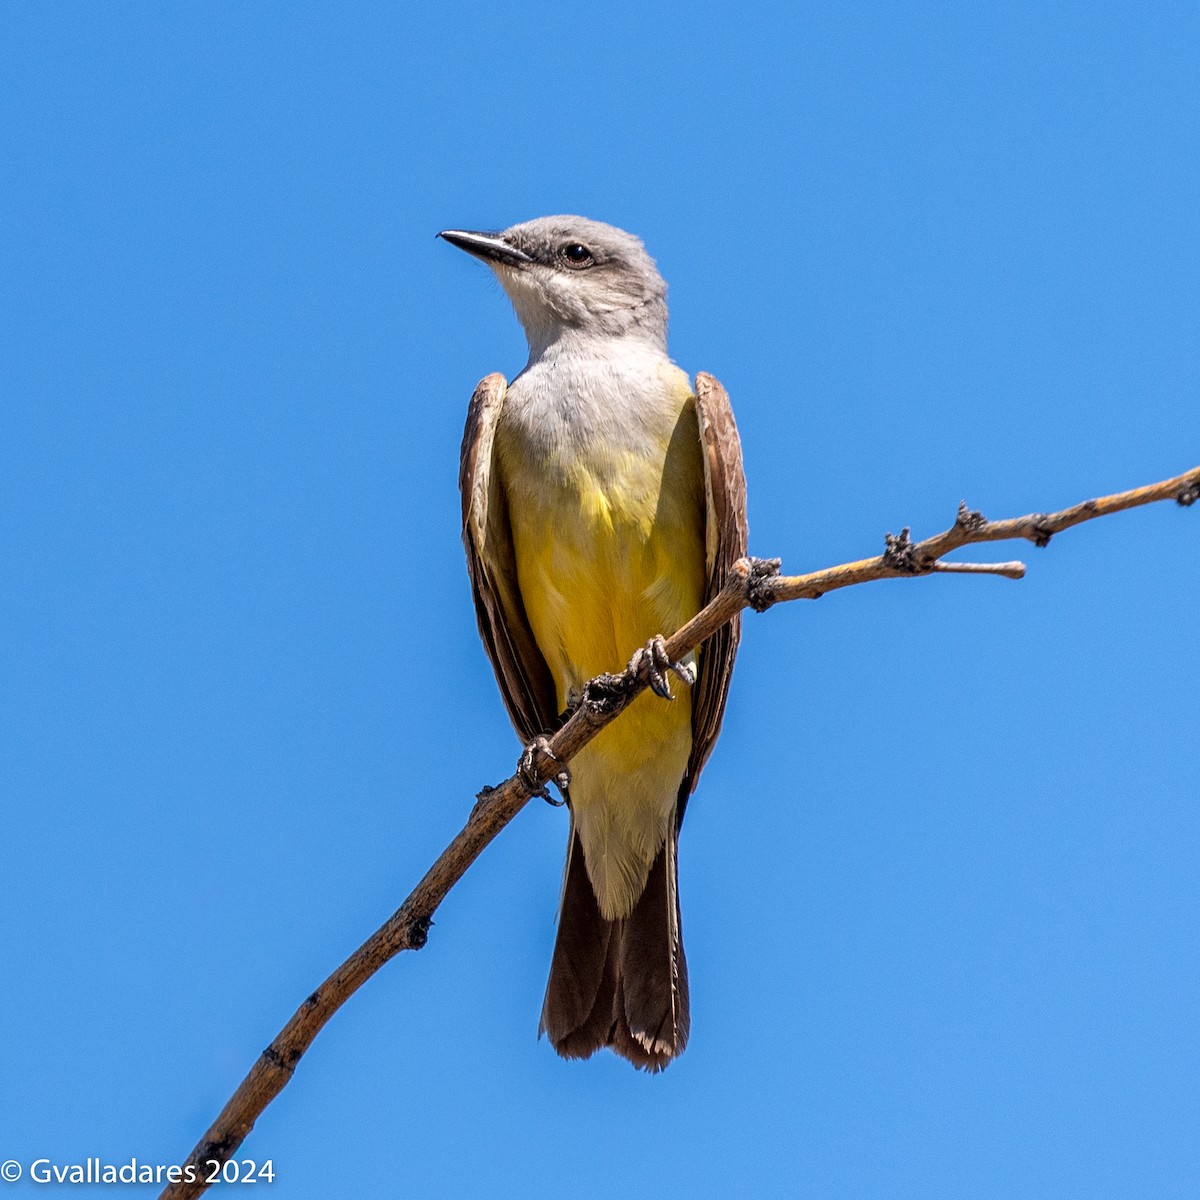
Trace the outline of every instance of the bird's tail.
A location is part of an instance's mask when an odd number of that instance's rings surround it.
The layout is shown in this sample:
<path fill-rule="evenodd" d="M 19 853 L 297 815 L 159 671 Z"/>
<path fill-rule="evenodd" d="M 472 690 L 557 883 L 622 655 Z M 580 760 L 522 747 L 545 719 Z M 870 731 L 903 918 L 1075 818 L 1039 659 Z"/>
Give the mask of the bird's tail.
<path fill-rule="evenodd" d="M 560 1056 L 584 1059 L 606 1045 L 638 1067 L 654 1072 L 662 1069 L 686 1047 L 690 1025 L 687 968 L 682 944 L 677 882 L 677 825 L 672 817 L 665 842 L 654 860 L 643 893 L 628 916 L 610 922 L 602 916 L 587 872 L 579 834 L 572 830 L 556 941 L 540 1026 Z"/>

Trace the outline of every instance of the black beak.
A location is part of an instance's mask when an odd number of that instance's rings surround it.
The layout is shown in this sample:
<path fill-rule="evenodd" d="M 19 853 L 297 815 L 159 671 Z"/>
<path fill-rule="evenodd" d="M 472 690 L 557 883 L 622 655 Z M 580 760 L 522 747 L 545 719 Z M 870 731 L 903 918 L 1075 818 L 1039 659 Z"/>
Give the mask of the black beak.
<path fill-rule="evenodd" d="M 501 265 L 519 267 L 530 263 L 534 260 L 524 252 L 511 245 L 496 234 L 456 230 L 445 230 L 436 235 L 451 244 L 486 262 Z"/>

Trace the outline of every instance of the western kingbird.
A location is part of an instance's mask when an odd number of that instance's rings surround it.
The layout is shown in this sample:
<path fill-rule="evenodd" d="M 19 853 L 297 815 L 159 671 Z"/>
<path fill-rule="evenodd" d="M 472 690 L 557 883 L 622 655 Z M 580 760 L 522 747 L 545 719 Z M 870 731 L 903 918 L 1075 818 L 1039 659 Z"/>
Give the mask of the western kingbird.
<path fill-rule="evenodd" d="M 739 636 L 737 621 L 725 627 L 684 663 L 666 663 L 660 638 L 686 623 L 720 589 L 732 564 L 746 553 L 745 485 L 738 437 L 726 393 L 713 377 L 698 374 L 694 387 L 667 355 L 666 286 L 639 239 L 614 227 L 572 215 L 529 220 L 496 234 L 447 229 L 439 236 L 490 265 L 513 304 L 529 343 L 529 362 L 509 387 L 500 373 L 485 377 L 471 399 L 462 449 L 463 534 L 479 626 L 511 719 L 526 744 L 553 731 L 590 677 L 620 670 L 636 646 L 651 656 L 656 691 L 667 696 L 666 669 L 695 684 L 669 705 L 646 692 L 572 760 L 566 792 L 571 828 L 556 941 L 540 1028 L 563 1058 L 585 1058 L 607 1044 L 638 1067 L 659 1071 L 685 1048 L 689 1031 L 688 985 L 677 891 L 677 840 L 684 809 L 719 731 Z"/>

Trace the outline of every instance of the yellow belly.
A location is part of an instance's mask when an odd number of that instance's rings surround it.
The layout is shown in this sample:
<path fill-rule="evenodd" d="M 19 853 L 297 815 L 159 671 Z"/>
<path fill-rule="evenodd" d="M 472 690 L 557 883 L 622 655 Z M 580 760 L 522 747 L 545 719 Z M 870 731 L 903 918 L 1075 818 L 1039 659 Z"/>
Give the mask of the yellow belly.
<path fill-rule="evenodd" d="M 513 461 L 520 448 L 505 444 L 502 428 L 496 437 L 504 474 L 520 589 L 530 626 L 555 680 L 560 708 L 592 675 L 623 669 L 634 651 L 656 633 L 671 633 L 701 608 L 705 575 L 703 478 L 694 401 L 683 395 L 673 416 L 664 414 L 662 445 L 652 455 L 594 454 L 536 468 Z M 601 911 L 610 919 L 628 914 L 643 889 L 648 870 L 666 834 L 691 748 L 691 697 L 685 685 L 676 682 L 673 704 L 645 692 L 629 712 L 607 728 L 572 761 L 571 808 Z"/>

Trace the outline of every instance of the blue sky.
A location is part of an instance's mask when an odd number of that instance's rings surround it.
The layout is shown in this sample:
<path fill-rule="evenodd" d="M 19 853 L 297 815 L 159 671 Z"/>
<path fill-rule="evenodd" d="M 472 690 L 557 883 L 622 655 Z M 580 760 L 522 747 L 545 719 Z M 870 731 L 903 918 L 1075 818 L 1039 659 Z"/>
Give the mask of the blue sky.
<path fill-rule="evenodd" d="M 940 530 L 962 497 L 991 516 L 1019 515 L 1173 475 L 1200 461 L 1200 19 L 1194 5 L 852 4 L 825 7 L 623 4 L 589 12 L 519 0 L 512 6 L 143 4 L 9 8 L 0 49 L 3 381 L 0 405 L 0 944 L 5 962 L 0 1045 L 0 1159 L 180 1161 L 297 1003 L 391 912 L 465 818 L 476 790 L 509 774 L 518 750 L 477 638 L 458 536 L 456 454 L 467 398 L 480 375 L 523 365 L 520 329 L 488 272 L 432 236 L 444 226 L 493 228 L 543 213 L 581 212 L 637 231 L 671 283 L 673 357 L 722 378 L 736 405 L 750 482 L 751 548 L 799 571 L 877 552 L 886 529 Z M 1185 1197 L 1200 1173 L 1198 720 L 1200 515 L 1164 505 L 1084 526 L 1043 549 L 1000 547 L 1032 567 L 1024 583 L 954 578 L 868 586 L 749 620 L 725 730 L 683 830 L 681 882 L 694 1005 L 691 1047 L 663 1077 L 646 1078 L 610 1056 L 564 1064 L 535 1039 L 565 838 L 565 814 L 534 804 L 503 834 L 440 910 L 427 950 L 389 964 L 330 1024 L 242 1150 L 275 1163 L 274 1196 L 426 1196 Z"/>

